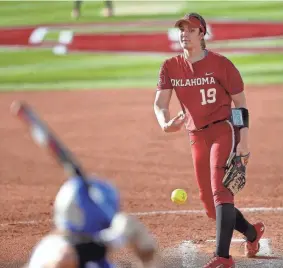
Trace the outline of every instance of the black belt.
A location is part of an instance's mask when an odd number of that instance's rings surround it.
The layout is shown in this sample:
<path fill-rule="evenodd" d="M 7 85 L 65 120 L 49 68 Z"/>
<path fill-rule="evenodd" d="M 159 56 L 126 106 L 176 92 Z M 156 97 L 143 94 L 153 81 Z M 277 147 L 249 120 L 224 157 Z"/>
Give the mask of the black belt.
<path fill-rule="evenodd" d="M 223 120 L 218 120 L 206 125 L 203 127 L 196 130 L 194 131 L 200 131 L 206 129 L 211 126 L 218 123 L 226 121 L 228 119 L 221 119 Z"/>

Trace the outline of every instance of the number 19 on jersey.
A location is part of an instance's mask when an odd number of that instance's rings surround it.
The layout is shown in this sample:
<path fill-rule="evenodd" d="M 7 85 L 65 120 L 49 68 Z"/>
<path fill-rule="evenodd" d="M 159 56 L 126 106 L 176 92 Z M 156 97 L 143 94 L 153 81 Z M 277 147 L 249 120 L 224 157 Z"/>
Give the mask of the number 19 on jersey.
<path fill-rule="evenodd" d="M 216 89 L 214 88 L 209 88 L 208 90 L 202 89 L 200 89 L 200 91 L 202 99 L 201 105 L 205 105 L 213 103 L 216 101 Z"/>

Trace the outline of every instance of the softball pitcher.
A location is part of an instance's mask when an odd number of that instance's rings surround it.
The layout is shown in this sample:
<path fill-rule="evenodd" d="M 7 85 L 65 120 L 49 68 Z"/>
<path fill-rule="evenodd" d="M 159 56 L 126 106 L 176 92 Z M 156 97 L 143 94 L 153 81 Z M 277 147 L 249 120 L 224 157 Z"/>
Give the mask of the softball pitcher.
<path fill-rule="evenodd" d="M 162 130 L 167 133 L 179 131 L 185 123 L 187 131 L 188 130 L 196 179 L 199 189 L 199 193 L 208 217 L 216 219 L 216 250 L 213 258 L 203 267 L 208 268 L 228 268 L 235 267 L 235 263 L 229 253 L 230 245 L 234 229 L 246 236 L 246 256 L 251 257 L 255 256 L 259 250 L 259 241 L 265 230 L 264 224 L 260 222 L 253 225 L 249 223 L 238 209 L 234 207 L 234 197 L 245 185 L 246 166 L 249 158 L 248 136 L 249 122 L 249 112 L 247 107 L 243 81 L 239 72 L 232 62 L 225 57 L 206 49 L 204 37 L 208 31 L 205 20 L 198 13 L 189 13 L 174 24 L 179 30 L 179 38 L 180 44 L 183 49 L 183 54 L 165 60 L 161 67 L 154 105 L 155 115 Z M 169 105 L 173 89 L 175 91 L 183 111 L 171 119 L 169 111 Z"/>

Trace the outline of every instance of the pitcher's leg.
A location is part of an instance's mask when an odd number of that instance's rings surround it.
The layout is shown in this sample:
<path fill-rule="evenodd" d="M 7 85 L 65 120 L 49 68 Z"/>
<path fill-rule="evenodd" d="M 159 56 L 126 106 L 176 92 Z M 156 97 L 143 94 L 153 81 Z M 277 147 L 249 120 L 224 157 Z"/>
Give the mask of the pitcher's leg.
<path fill-rule="evenodd" d="M 224 186 L 222 182 L 225 172 L 225 167 L 227 160 L 229 156 L 233 150 L 234 146 L 234 133 L 228 124 L 218 129 L 223 131 L 217 134 L 211 149 L 211 158 L 210 162 L 211 168 L 211 179 L 214 201 L 216 208 L 216 255 L 222 257 L 229 258 L 229 251 L 235 225 L 236 218 L 236 214 L 234 206 L 234 198 L 228 189 Z"/>
<path fill-rule="evenodd" d="M 228 258 L 229 258 L 229 252 L 235 224 L 236 215 L 235 211 L 234 206 L 233 204 L 225 203 L 216 206 L 216 255 L 221 257 Z"/>
<path fill-rule="evenodd" d="M 215 208 L 214 204 L 210 178 L 210 150 L 207 145 L 204 139 L 200 136 L 195 136 L 190 136 L 192 157 L 194 166 L 194 170 L 199 190 L 199 194 L 200 198 L 204 206 L 206 213 L 209 218 L 215 219 L 216 217 Z"/>
<path fill-rule="evenodd" d="M 255 241 L 257 234 L 255 229 L 253 225 L 248 222 L 244 217 L 242 213 L 236 208 L 235 207 L 236 217 L 235 230 L 239 231 L 241 233 L 246 237 L 248 241 L 252 242 Z"/>

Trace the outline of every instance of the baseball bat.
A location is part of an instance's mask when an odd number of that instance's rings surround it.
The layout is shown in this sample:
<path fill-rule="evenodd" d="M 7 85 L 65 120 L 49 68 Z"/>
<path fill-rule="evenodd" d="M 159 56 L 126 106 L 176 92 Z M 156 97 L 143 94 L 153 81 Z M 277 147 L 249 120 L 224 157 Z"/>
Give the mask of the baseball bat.
<path fill-rule="evenodd" d="M 87 177 L 83 169 L 78 161 L 68 148 L 60 141 L 58 137 L 51 129 L 46 122 L 43 121 L 31 107 L 30 105 L 25 102 L 19 101 L 14 101 L 11 106 L 11 113 L 23 122 L 29 130 L 32 138 L 35 143 L 41 147 L 46 149 L 57 161 L 64 169 L 66 173 L 72 176 L 77 176 L 81 178 L 87 186 Z"/>

